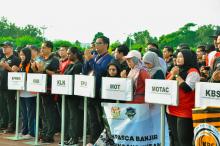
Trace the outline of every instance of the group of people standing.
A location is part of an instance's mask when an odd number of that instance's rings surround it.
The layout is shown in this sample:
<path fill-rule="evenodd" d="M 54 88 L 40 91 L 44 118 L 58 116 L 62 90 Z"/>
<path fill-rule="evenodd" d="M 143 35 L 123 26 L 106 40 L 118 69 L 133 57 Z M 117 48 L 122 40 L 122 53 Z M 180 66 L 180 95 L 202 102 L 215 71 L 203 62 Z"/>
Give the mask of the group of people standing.
<path fill-rule="evenodd" d="M 148 43 L 144 53 L 136 50 L 131 50 L 125 45 L 120 45 L 110 54 L 108 50 L 110 42 L 108 37 L 102 36 L 98 37 L 92 45 L 91 48 L 81 52 L 78 48 L 63 46 L 59 48 L 58 55 L 53 52 L 53 43 L 49 41 L 43 42 L 40 49 L 32 45 L 28 45 L 17 52 L 18 56 L 13 50 L 13 44 L 10 42 L 5 42 L 1 44 L 0 59 L 0 125 L 1 130 L 6 130 L 6 132 L 14 132 L 15 128 L 15 104 L 16 106 L 15 91 L 7 89 L 7 78 L 8 72 L 44 73 L 48 75 L 47 80 L 47 93 L 40 93 L 41 108 L 40 115 L 41 123 L 40 138 L 42 143 L 50 143 L 54 142 L 54 134 L 60 130 L 60 109 L 61 101 L 59 96 L 51 94 L 51 75 L 56 74 L 74 75 L 77 74 L 91 75 L 95 76 L 96 83 L 94 99 L 88 99 L 88 121 L 90 138 L 88 146 L 94 144 L 104 129 L 104 123 L 102 117 L 102 112 L 101 102 L 115 102 L 101 99 L 101 81 L 103 77 L 129 78 L 133 80 L 134 86 L 133 101 L 127 103 L 132 104 L 148 104 L 144 102 L 145 88 L 145 79 L 149 79 L 174 80 L 178 81 L 179 93 L 179 106 L 167 106 L 166 113 L 169 128 L 170 142 L 170 146 L 188 146 L 193 145 L 193 129 L 192 112 L 195 102 L 195 83 L 201 81 L 220 82 L 220 33 L 214 37 L 214 48 L 202 45 L 198 46 L 196 52 L 192 51 L 187 44 L 180 44 L 175 51 L 171 46 L 165 46 L 161 51 L 156 43 Z M 82 137 L 83 106 L 82 97 L 70 95 L 66 97 L 65 109 L 66 107 L 65 124 L 65 145 L 79 145 L 79 137 Z M 21 131 L 21 135 L 27 138 L 31 138 L 35 136 L 36 93 L 25 91 L 20 91 L 21 103 L 22 126 Z"/>

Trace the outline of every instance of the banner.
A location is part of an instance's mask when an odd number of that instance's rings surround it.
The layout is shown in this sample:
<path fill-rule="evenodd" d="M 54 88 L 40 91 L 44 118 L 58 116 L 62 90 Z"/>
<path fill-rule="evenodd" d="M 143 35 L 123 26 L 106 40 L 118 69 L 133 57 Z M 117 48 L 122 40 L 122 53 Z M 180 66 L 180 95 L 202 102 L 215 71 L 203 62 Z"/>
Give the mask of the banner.
<path fill-rule="evenodd" d="M 25 90 L 26 77 L 26 73 L 10 72 L 8 72 L 8 89 L 11 90 Z"/>
<path fill-rule="evenodd" d="M 198 107 L 203 107 L 214 106 L 218 106 L 219 108 L 220 104 L 220 88 L 219 83 L 212 83 L 202 82 L 198 82 L 200 83 L 196 83 L 195 96 L 195 106 Z"/>
<path fill-rule="evenodd" d="M 104 110 L 107 122 L 108 123 L 112 138 L 114 139 L 115 145 L 116 146 L 159 146 L 161 145 L 160 138 L 160 116 L 161 114 L 160 109 L 160 105 L 146 104 L 129 104 L 107 103 L 102 103 Z M 165 138 L 166 138 L 165 142 L 165 146 L 169 146 L 169 142 L 168 127 L 166 122 L 166 128 Z"/>
<path fill-rule="evenodd" d="M 133 84 L 131 79 L 127 78 L 117 78 L 107 77 L 103 77 L 102 80 L 102 99 L 123 100 L 121 101 L 132 101 L 133 97 Z"/>
<path fill-rule="evenodd" d="M 146 79 L 145 82 L 145 102 L 149 103 L 153 103 L 166 105 L 170 105 L 177 106 L 178 104 L 178 88 L 177 81 L 167 80 L 162 80 L 150 79 Z"/>

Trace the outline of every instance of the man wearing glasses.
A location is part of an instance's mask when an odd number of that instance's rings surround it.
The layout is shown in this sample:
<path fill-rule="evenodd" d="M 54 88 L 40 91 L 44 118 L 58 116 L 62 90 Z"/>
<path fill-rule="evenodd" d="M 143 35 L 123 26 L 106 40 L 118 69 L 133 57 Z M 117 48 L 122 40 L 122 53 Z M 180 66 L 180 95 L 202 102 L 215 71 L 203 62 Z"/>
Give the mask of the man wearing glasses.
<path fill-rule="evenodd" d="M 90 132 L 91 136 L 90 143 L 94 144 L 103 130 L 103 124 L 101 116 L 102 116 L 101 107 L 101 90 L 100 92 L 101 84 L 101 79 L 102 77 L 107 75 L 107 66 L 110 62 L 112 60 L 112 56 L 108 54 L 109 42 L 109 38 L 102 36 L 98 37 L 95 42 L 95 47 L 96 51 L 98 54 L 93 56 L 90 49 L 84 51 L 85 62 L 83 68 L 83 74 L 90 75 L 94 75 L 96 79 L 96 95 L 95 99 L 89 99 L 88 104 L 88 111 L 90 126 Z"/>

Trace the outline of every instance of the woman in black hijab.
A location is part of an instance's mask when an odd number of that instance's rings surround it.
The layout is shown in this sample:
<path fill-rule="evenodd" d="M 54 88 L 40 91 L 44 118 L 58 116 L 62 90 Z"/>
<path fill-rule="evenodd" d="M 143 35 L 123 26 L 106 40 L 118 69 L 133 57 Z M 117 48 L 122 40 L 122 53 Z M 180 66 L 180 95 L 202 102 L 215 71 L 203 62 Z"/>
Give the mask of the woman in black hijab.
<path fill-rule="evenodd" d="M 170 143 L 174 143 L 174 146 L 192 146 L 193 144 L 193 132 L 192 111 L 193 107 L 194 109 L 195 99 L 195 83 L 200 81 L 200 76 L 198 66 L 197 68 L 196 54 L 190 50 L 182 49 L 177 55 L 177 66 L 173 67 L 173 68 L 170 73 L 167 77 L 170 80 L 174 80 L 178 81 L 179 91 L 179 105 L 177 106 L 169 106 L 167 107 L 167 111 L 168 115 L 167 116 L 169 128 L 171 130 L 171 134 L 173 138 Z"/>

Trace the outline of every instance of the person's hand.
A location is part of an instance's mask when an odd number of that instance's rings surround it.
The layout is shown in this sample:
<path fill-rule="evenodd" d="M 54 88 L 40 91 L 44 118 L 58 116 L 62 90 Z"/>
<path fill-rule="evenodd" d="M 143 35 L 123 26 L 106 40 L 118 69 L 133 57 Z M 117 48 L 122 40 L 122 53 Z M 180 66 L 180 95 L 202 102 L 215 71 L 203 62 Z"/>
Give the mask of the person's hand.
<path fill-rule="evenodd" d="M 44 72 L 45 71 L 45 67 L 43 62 L 36 62 L 36 65 L 38 69 L 38 72 Z"/>
<path fill-rule="evenodd" d="M 179 85 L 185 81 L 181 78 L 181 77 L 177 75 L 176 77 L 176 81 L 177 81 Z"/>
<path fill-rule="evenodd" d="M 173 76 L 179 75 L 179 67 L 175 66 L 174 66 L 170 72 Z"/>
<path fill-rule="evenodd" d="M 2 62 L 1 65 L 3 68 L 10 71 L 11 68 L 7 62 Z"/>
<path fill-rule="evenodd" d="M 36 62 L 31 62 L 31 68 L 33 71 L 34 72 L 38 71 L 37 70 L 36 66 Z"/>
<path fill-rule="evenodd" d="M 12 67 L 12 72 L 18 72 L 19 70 L 19 68 L 15 65 L 13 66 Z"/>
<path fill-rule="evenodd" d="M 122 79 L 123 78 L 127 78 L 126 70 L 122 70 L 124 71 L 121 71 L 120 75 Z"/>
<path fill-rule="evenodd" d="M 218 70 L 216 70 L 212 75 L 212 79 L 216 81 L 220 81 L 220 71 Z"/>
<path fill-rule="evenodd" d="M 91 53 L 91 49 L 88 49 L 84 51 L 84 56 L 86 61 L 88 61 L 93 58 L 93 55 Z"/>

